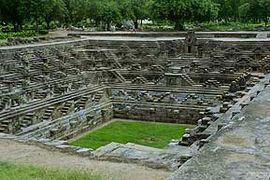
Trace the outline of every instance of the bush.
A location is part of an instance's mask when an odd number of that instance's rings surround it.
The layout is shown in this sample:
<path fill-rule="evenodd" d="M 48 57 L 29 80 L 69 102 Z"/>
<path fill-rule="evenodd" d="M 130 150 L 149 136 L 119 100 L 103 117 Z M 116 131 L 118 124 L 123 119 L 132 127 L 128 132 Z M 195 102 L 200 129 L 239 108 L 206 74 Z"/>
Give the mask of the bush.
<path fill-rule="evenodd" d="M 49 31 L 44 29 L 43 29 L 39 31 L 40 36 L 41 35 L 45 35 L 49 33 Z"/>
<path fill-rule="evenodd" d="M 0 39 L 6 39 L 14 37 L 19 37 L 23 38 L 32 37 L 39 35 L 45 35 L 49 33 L 49 32 L 50 31 L 46 30 L 43 29 L 39 31 L 39 33 L 36 32 L 32 30 L 30 31 L 14 32 L 0 32 Z"/>
<path fill-rule="evenodd" d="M 208 30 L 217 31 L 234 31 L 245 30 L 249 31 L 250 30 L 255 30 L 253 29 L 262 25 L 260 24 L 245 23 L 239 22 L 227 22 L 223 21 L 221 22 L 213 22 L 203 23 L 203 28 Z"/>
<path fill-rule="evenodd" d="M 32 37 L 37 35 L 37 33 L 33 31 L 23 31 L 21 32 L 7 32 L 3 33 L 5 32 L 0 33 L 0 39 L 5 39 L 15 37 L 21 37 L 23 38 L 28 37 Z"/>

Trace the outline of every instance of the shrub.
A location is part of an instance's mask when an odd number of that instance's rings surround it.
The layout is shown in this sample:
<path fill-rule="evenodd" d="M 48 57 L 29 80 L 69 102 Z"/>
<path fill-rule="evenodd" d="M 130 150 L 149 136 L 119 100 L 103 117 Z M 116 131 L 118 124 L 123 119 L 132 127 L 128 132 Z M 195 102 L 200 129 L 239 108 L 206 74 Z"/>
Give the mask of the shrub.
<path fill-rule="evenodd" d="M 33 31 L 23 31 L 21 32 L 10 32 L 0 33 L 0 39 L 5 39 L 13 37 L 21 37 L 23 38 L 28 37 L 32 37 L 37 35 L 37 33 Z"/>

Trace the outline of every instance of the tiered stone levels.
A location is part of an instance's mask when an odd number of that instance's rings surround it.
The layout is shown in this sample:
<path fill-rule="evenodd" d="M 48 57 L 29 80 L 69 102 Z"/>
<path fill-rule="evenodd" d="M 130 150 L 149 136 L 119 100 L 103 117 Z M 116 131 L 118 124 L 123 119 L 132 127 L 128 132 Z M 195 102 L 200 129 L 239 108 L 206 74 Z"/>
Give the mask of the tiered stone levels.
<path fill-rule="evenodd" d="M 266 39 L 256 39 L 257 33 L 200 33 L 188 32 L 186 33 L 136 33 L 116 34 L 100 33 L 72 33 L 71 35 L 82 36 L 82 39 L 71 39 L 67 41 L 48 42 L 0 48 L 0 132 L 12 134 L 24 139 L 47 140 L 68 140 L 80 134 L 109 121 L 114 117 L 126 119 L 133 119 L 198 125 L 193 129 L 187 129 L 184 136 L 177 142 L 180 154 L 170 153 L 171 157 L 169 165 L 164 165 L 169 169 L 174 160 L 182 157 L 186 160 L 191 157 L 193 150 L 200 151 L 216 132 L 224 127 L 234 117 L 241 113 L 242 109 L 269 85 L 264 80 L 268 78 L 270 59 L 270 41 Z M 129 145 L 117 145 L 109 146 L 100 152 L 106 152 L 102 158 L 107 159 L 114 153 L 110 147 L 137 152 Z M 135 157 L 124 157 L 120 152 L 115 159 L 130 160 Z M 157 158 L 161 153 L 151 159 L 156 166 L 161 160 Z M 139 152 L 147 152 L 144 148 L 139 148 Z M 181 154 L 184 148 L 187 156 Z M 258 91 L 258 85 L 264 87 Z M 184 161 L 173 167 L 182 165 Z M 152 150 L 144 154 L 151 154 Z M 139 163 L 139 159 L 133 162 Z"/>

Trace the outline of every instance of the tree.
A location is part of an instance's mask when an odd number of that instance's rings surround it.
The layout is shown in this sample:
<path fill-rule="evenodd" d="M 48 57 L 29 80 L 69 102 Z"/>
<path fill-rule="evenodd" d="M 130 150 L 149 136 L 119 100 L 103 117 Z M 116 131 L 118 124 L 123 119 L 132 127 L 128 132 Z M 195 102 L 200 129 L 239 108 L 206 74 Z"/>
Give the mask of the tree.
<path fill-rule="evenodd" d="M 249 14 L 250 4 L 249 3 L 245 3 L 240 6 L 238 12 L 239 10 L 239 16 L 242 21 L 246 22 L 250 19 Z"/>
<path fill-rule="evenodd" d="M 110 27 L 112 23 L 118 23 L 120 21 L 121 17 L 120 11 L 116 2 L 117 1 L 105 1 L 98 3 L 98 7 L 100 14 L 99 12 L 98 18 L 105 23 L 107 31 L 108 30 L 110 30 Z"/>
<path fill-rule="evenodd" d="M 14 28 L 13 28 L 15 32 L 20 30 L 22 28 L 22 24 L 24 20 L 24 17 L 21 11 L 22 0 L 0 0 L 0 12 L 2 21 L 6 22 L 7 23 L 12 23 Z"/>
<path fill-rule="evenodd" d="M 210 0 L 158 0 L 154 0 L 152 7 L 152 11 L 155 18 L 157 19 L 168 20 L 175 23 L 175 29 L 178 30 L 183 30 L 184 23 L 188 21 L 196 21 L 200 22 L 210 20 L 217 16 L 218 8 L 217 4 L 214 3 Z"/>
<path fill-rule="evenodd" d="M 50 29 L 50 24 L 53 20 L 57 20 L 62 21 L 62 20 L 65 16 L 67 9 L 66 11 L 65 3 L 61 0 L 47 0 L 46 4 L 45 2 L 43 17 L 47 25 L 47 29 Z"/>
<path fill-rule="evenodd" d="M 86 19 L 87 15 L 88 5 L 89 7 L 89 1 L 87 0 L 72 0 L 73 12 L 72 17 L 73 15 L 73 22 L 75 23 L 80 21 Z"/>
<path fill-rule="evenodd" d="M 248 21 L 253 21 L 254 23 L 258 23 L 263 21 L 265 24 L 266 26 L 269 20 L 270 14 L 269 8 L 270 6 L 270 0 L 246 0 L 239 8 L 239 12 L 241 19 L 247 22 Z"/>
<path fill-rule="evenodd" d="M 21 13 L 22 11 L 25 17 L 28 17 L 29 22 L 30 21 L 34 21 L 35 23 L 35 28 L 38 33 L 39 29 L 39 25 L 43 22 L 46 22 L 48 30 L 50 27 L 50 22 L 54 20 L 60 20 L 64 17 L 66 13 L 66 9 L 65 4 L 63 0 L 21 0 Z"/>
<path fill-rule="evenodd" d="M 270 0 L 261 0 L 259 1 L 260 7 L 260 11 L 261 9 L 260 14 L 261 12 L 261 17 L 265 24 L 266 27 L 268 23 L 270 18 Z"/>
<path fill-rule="evenodd" d="M 122 17 L 126 19 L 132 19 L 134 23 L 136 29 L 138 29 L 138 21 L 141 20 L 148 18 L 150 16 L 149 7 L 151 1 L 147 0 L 120 0 L 120 2 L 118 1 L 119 6 L 120 4 L 120 9 Z"/>
<path fill-rule="evenodd" d="M 222 20 L 229 21 L 232 16 L 232 11 L 231 0 L 214 0 L 215 3 L 217 3 L 219 7 L 218 20 Z"/>
<path fill-rule="evenodd" d="M 108 31 L 112 23 L 119 23 L 123 20 L 133 20 L 136 29 L 137 27 L 138 29 L 139 21 L 151 17 L 150 19 L 174 23 L 175 29 L 179 30 L 183 29 L 184 23 L 189 22 L 202 22 L 211 20 L 230 21 L 239 21 L 259 23 L 264 22 L 266 26 L 270 18 L 270 13 L 269 9 L 270 5 L 270 0 L 0 0 L 0 21 L 13 25 L 15 31 L 20 31 L 24 24 L 35 24 L 36 31 L 39 31 L 40 23 L 46 23 L 48 30 L 50 26 L 51 21 L 58 21 L 62 24 L 65 20 L 66 25 L 75 24 L 84 20 L 90 20 L 95 23 L 97 27 L 104 26 Z"/>

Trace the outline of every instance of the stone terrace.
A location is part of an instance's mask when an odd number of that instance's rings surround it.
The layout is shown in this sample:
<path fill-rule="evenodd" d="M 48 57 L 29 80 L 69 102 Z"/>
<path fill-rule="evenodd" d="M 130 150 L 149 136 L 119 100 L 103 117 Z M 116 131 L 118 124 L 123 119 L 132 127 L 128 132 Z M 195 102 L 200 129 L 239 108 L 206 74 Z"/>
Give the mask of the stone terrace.
<path fill-rule="evenodd" d="M 269 33 L 247 32 L 217 33 L 184 32 L 176 33 L 97 33 L 73 32 L 69 35 L 77 37 L 55 41 L 50 41 L 32 44 L 19 44 L 0 48 L 0 133 L 13 134 L 16 139 L 33 140 L 63 149 L 71 149 L 77 152 L 84 152 L 92 158 L 130 162 L 146 165 L 150 167 L 162 168 L 173 170 L 180 168 L 171 178 L 178 179 L 182 174 L 189 173 L 191 168 L 199 172 L 201 167 L 196 165 L 196 158 L 200 161 L 204 161 L 203 156 L 209 157 L 209 162 L 216 161 L 215 157 L 210 158 L 208 148 L 216 146 L 217 141 L 214 137 L 225 137 L 217 142 L 228 147 L 234 143 L 242 146 L 239 151 L 247 152 L 244 148 L 249 140 L 245 140 L 247 133 L 244 138 L 235 137 L 230 134 L 226 137 L 226 131 L 222 129 L 227 126 L 243 113 L 251 113 L 250 106 L 256 109 L 252 100 L 263 91 L 267 94 L 269 80 L 270 46 Z M 62 140 L 68 140 L 82 133 L 90 130 L 111 120 L 114 117 L 119 118 L 199 125 L 193 129 L 187 129 L 185 135 L 165 151 L 152 149 L 135 145 L 112 144 L 101 148 L 96 151 L 80 149 L 66 145 Z M 243 129 L 249 129 L 249 120 L 245 121 L 240 118 Z M 219 146 L 214 152 L 219 158 L 225 154 L 219 154 Z M 202 179 L 200 175 L 195 173 L 194 178 Z M 256 123 L 260 123 L 260 119 L 253 119 Z M 255 143 L 261 144 L 260 137 Z M 263 121 L 259 127 L 265 128 Z M 129 157 L 126 152 L 133 152 Z M 264 114 L 267 115 L 267 107 Z M 144 154 L 143 158 L 138 155 Z M 185 163 L 190 158 L 192 159 Z"/>

